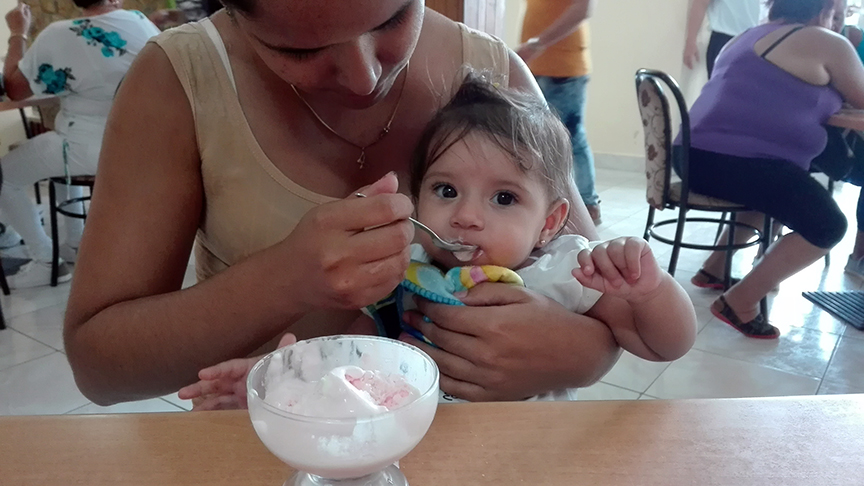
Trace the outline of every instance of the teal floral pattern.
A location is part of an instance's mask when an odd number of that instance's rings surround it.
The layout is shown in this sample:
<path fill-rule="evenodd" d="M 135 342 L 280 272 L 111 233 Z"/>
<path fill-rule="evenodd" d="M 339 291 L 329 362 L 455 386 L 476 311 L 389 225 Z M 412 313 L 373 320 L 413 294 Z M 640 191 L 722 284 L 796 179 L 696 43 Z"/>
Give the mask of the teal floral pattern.
<path fill-rule="evenodd" d="M 73 21 L 73 25 L 70 29 L 78 35 L 86 39 L 88 45 L 95 46 L 102 45 L 102 53 L 104 57 L 122 56 L 127 52 L 124 48 L 127 42 L 120 37 L 120 34 L 115 31 L 109 32 L 98 26 L 93 26 L 90 19 L 80 19 Z"/>
<path fill-rule="evenodd" d="M 53 95 L 61 93 L 64 91 L 71 91 L 68 81 L 76 79 L 71 72 L 71 68 L 68 67 L 60 69 L 56 69 L 50 64 L 41 64 L 38 70 L 38 75 L 34 82 L 45 85 L 44 93 Z"/>

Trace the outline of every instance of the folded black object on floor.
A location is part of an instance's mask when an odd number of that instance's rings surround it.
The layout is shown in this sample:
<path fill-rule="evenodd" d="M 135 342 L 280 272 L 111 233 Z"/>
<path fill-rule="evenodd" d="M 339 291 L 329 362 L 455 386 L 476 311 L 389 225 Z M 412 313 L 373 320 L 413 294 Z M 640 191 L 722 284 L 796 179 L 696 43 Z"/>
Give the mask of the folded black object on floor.
<path fill-rule="evenodd" d="M 819 291 L 801 293 L 808 300 L 837 318 L 860 330 L 864 330 L 864 292 L 856 291 L 837 291 L 833 292 Z"/>

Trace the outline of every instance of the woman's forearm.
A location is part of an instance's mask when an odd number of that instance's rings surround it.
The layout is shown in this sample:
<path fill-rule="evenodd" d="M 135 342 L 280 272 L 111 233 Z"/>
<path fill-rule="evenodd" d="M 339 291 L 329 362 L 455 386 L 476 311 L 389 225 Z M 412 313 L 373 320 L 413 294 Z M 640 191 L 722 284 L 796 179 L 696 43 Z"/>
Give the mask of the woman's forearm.
<path fill-rule="evenodd" d="M 705 17 L 711 0 L 692 0 L 689 10 L 686 31 L 685 43 L 695 43 L 702 26 Z"/>
<path fill-rule="evenodd" d="M 290 292 L 284 292 L 284 298 L 274 300 L 272 291 L 261 277 L 266 266 L 266 250 L 208 280 L 188 289 L 116 303 L 87 318 L 71 307 L 67 314 L 65 333 L 66 350 L 79 388 L 90 399 L 100 405 L 165 395 L 195 381 L 199 370 L 224 360 L 246 356 L 285 330 L 303 314 L 292 309 Z"/>

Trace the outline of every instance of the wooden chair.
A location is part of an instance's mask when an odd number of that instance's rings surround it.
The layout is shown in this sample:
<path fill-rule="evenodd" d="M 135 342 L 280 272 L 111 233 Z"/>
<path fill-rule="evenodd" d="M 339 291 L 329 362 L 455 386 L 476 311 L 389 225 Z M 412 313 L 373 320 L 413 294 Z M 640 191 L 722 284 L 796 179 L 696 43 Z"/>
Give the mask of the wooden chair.
<path fill-rule="evenodd" d="M 766 216 L 764 228 L 760 229 L 736 221 L 736 213 L 748 210 L 744 206 L 727 201 L 695 193 L 690 190 L 688 177 L 689 169 L 690 123 L 685 101 L 676 81 L 661 71 L 640 69 L 635 76 L 638 103 L 642 121 L 645 139 L 647 190 L 647 200 L 650 206 L 644 236 L 646 240 L 652 238 L 673 246 L 668 271 L 673 276 L 675 272 L 681 248 L 714 251 L 726 251 L 724 289 L 731 287 L 731 272 L 732 256 L 735 250 L 762 244 L 764 251 L 770 243 L 767 237 L 770 233 L 771 221 Z M 713 223 L 729 227 L 729 243 L 700 244 L 682 241 L 684 229 L 687 222 Z M 664 85 L 675 102 L 681 118 L 681 133 L 682 147 L 680 161 L 681 181 L 673 181 L 672 114 Z M 734 243 L 735 229 L 748 229 L 754 231 L 758 238 L 739 244 Z M 722 218 L 688 217 L 687 212 L 694 209 L 702 211 L 731 214 L 729 219 Z M 655 212 L 665 209 L 677 210 L 677 217 L 655 222 Z M 670 239 L 657 233 L 657 228 L 674 224 L 676 229 L 674 238 Z M 762 310 L 767 317 L 767 302 L 763 298 Z"/>

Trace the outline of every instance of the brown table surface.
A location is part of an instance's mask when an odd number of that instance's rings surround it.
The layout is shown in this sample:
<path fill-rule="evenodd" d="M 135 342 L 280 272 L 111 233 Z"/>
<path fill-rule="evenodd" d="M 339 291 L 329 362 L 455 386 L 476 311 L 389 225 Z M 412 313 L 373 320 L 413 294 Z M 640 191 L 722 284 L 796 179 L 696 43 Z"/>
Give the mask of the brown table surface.
<path fill-rule="evenodd" d="M 850 109 L 843 109 L 828 119 L 827 125 L 837 126 L 843 128 L 847 128 L 855 130 L 864 131 L 864 110 Z"/>
<path fill-rule="evenodd" d="M 658 401 L 452 404 L 442 405 L 426 438 L 400 464 L 412 486 L 437 485 L 680 485 L 864 485 L 864 395 L 754 399 Z M 262 447 L 244 410 L 227 412 L 82 416 L 0 417 L 0 482 L 3 486 L 36 485 L 280 486 L 292 471 Z"/>

